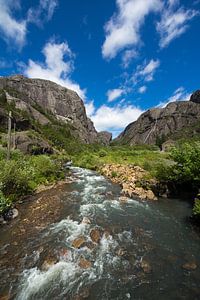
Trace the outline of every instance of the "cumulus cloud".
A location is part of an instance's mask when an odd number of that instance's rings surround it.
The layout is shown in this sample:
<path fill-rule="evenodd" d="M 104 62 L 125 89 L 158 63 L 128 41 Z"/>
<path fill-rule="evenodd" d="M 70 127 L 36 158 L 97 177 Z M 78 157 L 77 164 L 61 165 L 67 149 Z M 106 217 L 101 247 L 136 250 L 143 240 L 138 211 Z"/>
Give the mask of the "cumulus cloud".
<path fill-rule="evenodd" d="M 151 12 L 155 12 L 161 9 L 162 5 L 162 1 L 158 0 L 116 0 L 117 8 L 118 11 L 111 18 L 107 23 L 105 27 L 106 36 L 105 41 L 102 47 L 102 51 L 103 57 L 111 59 L 115 57 L 121 50 L 126 49 L 130 47 L 134 47 L 138 45 L 140 41 L 140 29 L 144 22 L 146 16 Z"/>
<path fill-rule="evenodd" d="M 171 41 L 172 41 L 177 38 L 181 35 L 188 29 L 188 22 L 200 13 L 195 10 L 191 9 L 186 9 L 182 6 L 178 8 L 177 7 L 180 1 L 176 0 L 170 0 L 168 1 L 168 5 L 167 7 L 162 14 L 161 21 L 157 23 L 157 30 L 160 35 L 160 47 L 163 48 L 169 45 Z"/>
<path fill-rule="evenodd" d="M 144 63 L 144 64 L 138 66 L 135 73 L 133 75 L 132 79 L 135 84 L 136 84 L 139 82 L 148 82 L 153 80 L 154 79 L 154 75 L 156 71 L 160 65 L 160 61 L 159 60 L 155 60 L 151 59 L 148 63 Z"/>
<path fill-rule="evenodd" d="M 112 107 L 106 105 L 102 105 L 101 107 L 94 111 L 92 115 L 90 116 L 95 126 L 98 131 L 104 131 L 104 130 L 112 132 L 114 137 L 121 131 L 130 123 L 134 121 L 140 116 L 143 111 L 139 108 L 132 105 L 119 105 Z"/>
<path fill-rule="evenodd" d="M 86 98 L 85 94 L 85 90 L 81 89 L 80 85 L 72 80 L 70 76 L 74 68 L 74 55 L 70 49 L 67 42 L 59 43 L 53 41 L 49 41 L 45 46 L 42 52 L 45 57 L 45 63 L 39 62 L 35 62 L 30 59 L 26 68 L 24 72 L 28 77 L 33 78 L 37 78 L 49 80 L 68 88 L 76 91 L 81 98 L 84 99 Z"/>
<path fill-rule="evenodd" d="M 24 46 L 26 38 L 27 28 L 27 24 L 26 20 L 18 20 L 13 16 L 13 12 L 17 9 L 20 9 L 20 2 L 18 1 L 13 1 L 9 0 L 5 1 L 6 0 L 0 0 L 0 29 L 1 35 L 6 42 L 8 43 L 11 41 L 20 48 Z"/>
<path fill-rule="evenodd" d="M 169 103 L 177 101 L 188 101 L 190 99 L 191 95 L 191 93 L 188 93 L 185 89 L 184 87 L 178 87 L 180 88 L 176 89 L 172 95 L 173 96 L 171 96 L 166 100 L 161 102 L 156 106 L 162 108 L 166 107 Z"/>
<path fill-rule="evenodd" d="M 108 100 L 108 102 L 111 102 L 115 100 L 121 96 L 124 92 L 124 90 L 122 89 L 118 89 L 120 88 L 116 89 L 108 90 L 107 94 Z"/>

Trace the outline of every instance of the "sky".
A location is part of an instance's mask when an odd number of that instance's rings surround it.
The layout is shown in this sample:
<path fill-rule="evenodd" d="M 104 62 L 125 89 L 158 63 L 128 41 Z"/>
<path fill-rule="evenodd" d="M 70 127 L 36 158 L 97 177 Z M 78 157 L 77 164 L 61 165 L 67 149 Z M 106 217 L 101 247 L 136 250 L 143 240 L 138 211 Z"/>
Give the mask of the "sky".
<path fill-rule="evenodd" d="M 164 107 L 170 102 L 189 99 L 192 92 L 200 88 L 200 78 L 199 74 L 200 66 L 200 0 L 77 0 L 0 0 L 0 76 L 9 76 L 15 74 L 22 74 L 30 78 L 39 78 L 51 80 L 65 87 L 75 90 L 84 101 L 87 113 L 98 131 L 106 130 L 112 132 L 115 138 L 128 124 L 134 121 L 146 110 L 152 107 Z"/>

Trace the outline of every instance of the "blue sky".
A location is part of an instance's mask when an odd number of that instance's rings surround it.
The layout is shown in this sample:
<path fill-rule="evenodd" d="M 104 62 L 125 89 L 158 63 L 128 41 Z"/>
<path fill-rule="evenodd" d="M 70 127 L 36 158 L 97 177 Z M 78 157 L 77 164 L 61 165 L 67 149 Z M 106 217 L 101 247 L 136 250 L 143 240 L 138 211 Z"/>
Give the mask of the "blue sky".
<path fill-rule="evenodd" d="M 85 103 L 88 114 L 98 130 L 105 130 L 112 131 L 115 137 L 127 125 L 138 118 L 143 111 L 154 106 L 164 106 L 169 102 L 179 100 L 188 100 L 191 93 L 200 87 L 199 77 L 200 63 L 199 55 L 200 51 L 200 1 L 157 0 L 27 0 L 0 0 L 0 77 L 20 73 L 32 78 L 42 78 L 51 80 L 69 88 L 76 90 Z"/>

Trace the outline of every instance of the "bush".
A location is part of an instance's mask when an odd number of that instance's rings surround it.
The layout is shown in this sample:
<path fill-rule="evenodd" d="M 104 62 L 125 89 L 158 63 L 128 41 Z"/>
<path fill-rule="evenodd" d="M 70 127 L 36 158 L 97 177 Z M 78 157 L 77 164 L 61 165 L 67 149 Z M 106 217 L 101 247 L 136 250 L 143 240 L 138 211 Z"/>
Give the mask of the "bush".
<path fill-rule="evenodd" d="M 16 200 L 16 198 L 26 195 L 32 191 L 31 187 L 29 185 L 28 178 L 30 178 L 31 172 L 27 170 L 23 167 L 23 162 L 21 162 L 12 160 L 10 161 L 1 161 L 0 166 L 0 173 L 1 191 L 3 192 L 4 196 L 12 200 L 12 201 Z"/>
<path fill-rule="evenodd" d="M 101 151 L 100 149 L 99 156 L 100 157 L 104 157 L 108 154 L 107 153 L 106 151 L 102 149 Z"/>
<path fill-rule="evenodd" d="M 1 214 L 8 209 L 9 209 L 10 205 L 11 207 L 11 201 L 10 203 L 9 199 L 6 198 L 1 190 L 0 191 L 0 214 Z"/>
<path fill-rule="evenodd" d="M 158 166 L 156 175 L 158 179 L 164 181 L 173 182 L 177 184 L 183 184 L 187 183 L 191 184 L 194 188 L 198 188 L 200 184 L 200 142 L 194 142 L 192 143 L 186 143 L 182 144 L 177 147 L 172 149 L 171 154 L 171 159 L 176 163 L 170 166 L 162 165 Z"/>
<path fill-rule="evenodd" d="M 198 199 L 197 197 L 195 200 L 195 201 L 193 209 L 193 215 L 200 217 L 200 194 Z"/>

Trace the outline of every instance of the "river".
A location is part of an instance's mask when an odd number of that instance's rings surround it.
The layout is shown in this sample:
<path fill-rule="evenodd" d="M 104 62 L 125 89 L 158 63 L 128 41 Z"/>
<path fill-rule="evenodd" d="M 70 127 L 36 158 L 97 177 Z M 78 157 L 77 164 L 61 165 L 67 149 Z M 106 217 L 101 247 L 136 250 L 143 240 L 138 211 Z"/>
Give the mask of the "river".
<path fill-rule="evenodd" d="M 187 201 L 168 199 L 152 202 L 145 202 L 128 198 L 120 202 L 120 187 L 113 184 L 107 179 L 92 171 L 72 167 L 70 177 L 73 181 L 55 190 L 44 192 L 41 197 L 35 195 L 35 199 L 21 204 L 19 217 L 0 229 L 0 299 L 35 300 L 66 300 L 70 299 L 77 300 L 86 299 L 93 300 L 116 299 L 120 300 L 133 299 L 164 300 L 183 299 L 194 300 L 200 297 L 200 236 L 187 221 L 192 209 Z"/>

